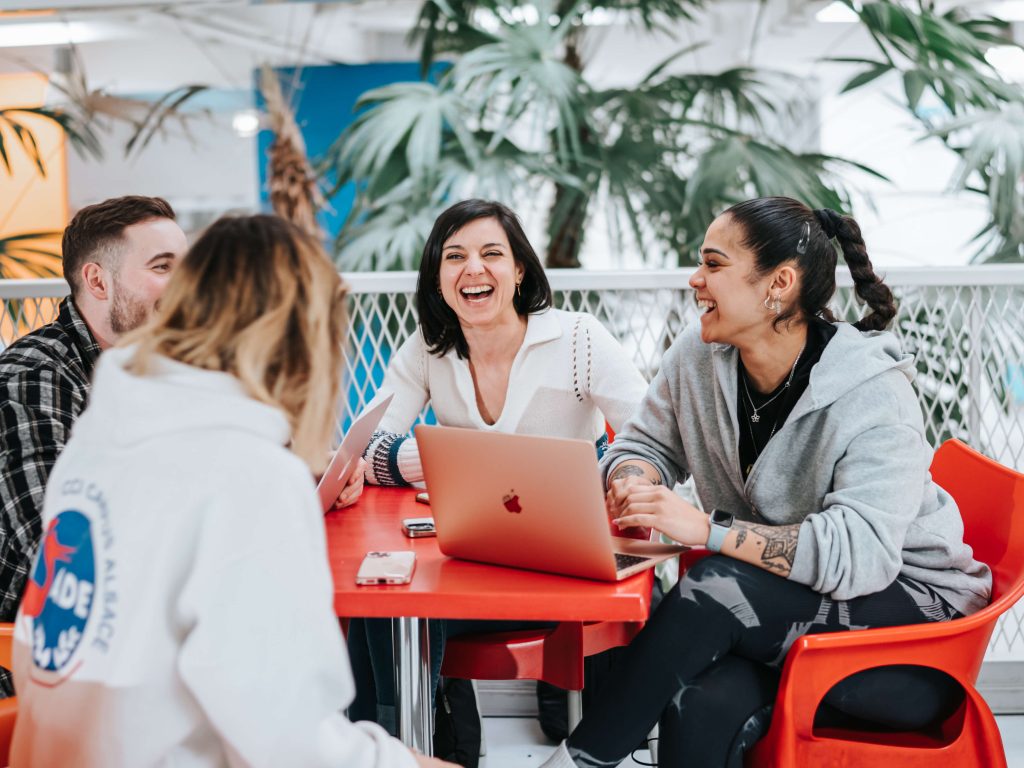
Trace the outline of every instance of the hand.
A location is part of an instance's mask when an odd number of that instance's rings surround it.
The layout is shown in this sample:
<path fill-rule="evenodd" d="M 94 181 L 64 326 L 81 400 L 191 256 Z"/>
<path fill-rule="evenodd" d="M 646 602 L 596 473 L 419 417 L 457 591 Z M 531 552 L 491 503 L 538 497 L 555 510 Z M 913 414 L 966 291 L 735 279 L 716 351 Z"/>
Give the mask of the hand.
<path fill-rule="evenodd" d="M 455 764 L 431 757 L 427 757 L 417 753 L 412 754 L 419 768 L 460 768 Z"/>
<path fill-rule="evenodd" d="M 330 509 L 335 510 L 343 508 L 353 504 L 357 501 L 363 490 L 364 482 L 364 477 L 367 465 L 364 459 L 359 458 L 345 486 Z"/>
<path fill-rule="evenodd" d="M 637 488 L 652 488 L 656 485 L 645 476 L 638 474 L 632 474 L 621 478 L 611 481 L 605 499 L 607 513 L 613 521 L 625 513 L 625 507 L 630 493 Z"/>
<path fill-rule="evenodd" d="M 616 503 L 620 514 L 615 520 L 616 524 L 623 528 L 640 526 L 653 528 L 679 543 L 690 546 L 702 546 L 706 543 L 710 529 L 709 519 L 706 514 L 664 486 L 655 486 L 635 478 L 626 478 L 622 487 L 609 489 L 609 495 L 616 491 Z"/>

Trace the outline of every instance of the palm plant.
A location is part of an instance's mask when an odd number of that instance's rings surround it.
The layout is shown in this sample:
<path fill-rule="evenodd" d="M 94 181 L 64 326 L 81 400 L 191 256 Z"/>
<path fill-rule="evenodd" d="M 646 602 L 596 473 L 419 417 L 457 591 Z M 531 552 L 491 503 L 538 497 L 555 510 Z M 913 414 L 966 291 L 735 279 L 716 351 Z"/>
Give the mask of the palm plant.
<path fill-rule="evenodd" d="M 207 89 L 201 85 L 185 85 L 170 91 L 153 100 L 119 97 L 89 86 L 77 49 L 72 45 L 70 51 L 71 71 L 63 78 L 51 78 L 50 83 L 67 101 L 60 106 L 22 107 L 0 107 L 0 161 L 8 175 L 13 175 L 10 153 L 14 144 L 26 155 L 40 176 L 46 177 L 46 163 L 31 124 L 32 120 L 42 119 L 57 126 L 80 155 L 100 160 L 103 149 L 98 135 L 114 121 L 127 122 L 134 129 L 124 148 L 125 156 L 140 152 L 173 120 L 185 126 L 186 116 L 180 110 L 186 101 Z M 0 238 L 0 278 L 58 277 L 62 274 L 58 232 L 25 232 Z"/>
<path fill-rule="evenodd" d="M 589 27 L 584 22 L 596 9 L 623 14 L 651 33 L 702 12 L 702 0 L 609 0 L 599 3 L 563 0 L 536 3 L 532 15 L 510 0 L 425 0 L 416 29 L 424 73 L 444 55 L 453 61 L 442 73 L 416 83 L 399 83 L 365 93 L 356 108 L 363 111 L 325 157 L 319 168 L 337 185 L 353 184 L 356 199 L 337 242 L 340 265 L 355 269 L 412 268 L 435 214 L 452 198 L 471 194 L 506 199 L 549 196 L 547 265 L 576 267 L 588 222 L 600 207 L 619 242 L 664 256 L 663 263 L 687 263 L 709 219 L 724 206 L 749 196 L 790 193 L 814 205 L 849 210 L 849 174 L 875 171 L 844 159 L 807 151 L 771 137 L 779 125 L 800 108 L 798 81 L 780 73 L 739 67 L 716 73 L 672 73 L 681 50 L 629 88 L 599 89 L 586 79 L 582 56 Z M 972 19 L 955 10 L 939 15 L 924 1 L 912 9 L 888 0 L 861 5 L 850 2 L 880 50 L 880 59 L 843 60 L 868 66 L 847 84 L 848 91 L 894 71 L 904 78 L 908 109 L 913 112 L 925 91 L 936 94 L 957 120 L 982 118 L 1022 99 L 1020 89 L 1002 82 L 983 57 L 986 49 L 1002 37 L 1005 25 L 993 19 Z M 965 158 L 962 187 L 1001 191 L 989 234 L 1003 244 L 1015 236 L 1005 212 L 1008 196 L 1003 154 L 994 147 L 997 137 L 979 129 L 978 140 L 961 147 L 946 141 Z M 924 134 L 962 139 L 967 123 L 924 124 Z"/>
<path fill-rule="evenodd" d="M 852 90 L 889 74 L 901 77 L 908 113 L 923 126 L 922 138 L 937 137 L 961 157 L 960 167 L 950 186 L 955 190 L 969 190 L 987 197 L 990 220 L 977 236 L 976 261 L 1024 261 L 1024 90 L 1018 85 L 1005 82 L 985 57 L 993 46 L 1007 46 L 1008 22 L 988 16 L 972 18 L 966 10 L 956 5 L 939 14 L 930 0 L 919 0 L 912 6 L 889 1 L 868 3 L 862 7 L 854 0 L 842 1 L 859 16 L 879 51 L 878 59 L 831 59 L 846 63 L 866 65 L 843 89 Z M 919 106 L 927 95 L 943 106 L 942 117 L 937 120 Z"/>
<path fill-rule="evenodd" d="M 472 194 L 510 199 L 516 194 L 553 189 L 548 228 L 547 264 L 553 267 L 578 266 L 586 225 L 596 206 L 602 205 L 618 239 L 669 254 L 674 263 L 687 262 L 713 210 L 749 195 L 789 192 L 818 205 L 847 208 L 848 196 L 835 171 L 855 165 L 834 157 L 802 152 L 769 138 L 767 128 L 795 105 L 778 99 L 779 90 L 794 84 L 783 74 L 739 68 L 716 74 L 673 75 L 668 70 L 673 58 L 654 68 L 634 88 L 598 89 L 585 80 L 580 52 L 592 5 L 566 0 L 555 5 L 540 4 L 533 24 L 502 0 L 477 3 L 427 0 L 418 25 L 425 69 L 441 54 L 458 56 L 449 69 L 432 81 L 397 84 L 365 93 L 356 108 L 365 110 L 329 152 L 321 168 L 340 185 L 354 183 L 357 197 L 338 242 L 341 264 L 349 269 L 412 267 L 435 215 L 450 198 Z M 662 0 L 658 2 L 609 2 L 600 7 L 631 14 L 646 29 L 693 16 L 703 4 L 695 0 Z"/>

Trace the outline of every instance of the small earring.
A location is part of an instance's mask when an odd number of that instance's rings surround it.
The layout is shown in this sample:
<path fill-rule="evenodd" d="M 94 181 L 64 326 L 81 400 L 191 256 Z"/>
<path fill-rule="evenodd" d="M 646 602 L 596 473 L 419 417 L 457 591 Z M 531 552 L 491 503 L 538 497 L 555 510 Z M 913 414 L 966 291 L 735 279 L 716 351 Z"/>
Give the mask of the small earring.
<path fill-rule="evenodd" d="M 438 295 L 442 295 L 442 290 L 440 284 L 438 283 L 436 288 Z"/>
<path fill-rule="evenodd" d="M 520 280 L 521 281 L 515 283 L 516 296 L 521 296 L 520 286 L 522 281 Z"/>
<path fill-rule="evenodd" d="M 773 312 L 777 315 L 780 315 L 782 310 L 781 299 L 781 294 L 776 294 L 773 298 L 769 292 L 763 303 L 766 310 Z"/>

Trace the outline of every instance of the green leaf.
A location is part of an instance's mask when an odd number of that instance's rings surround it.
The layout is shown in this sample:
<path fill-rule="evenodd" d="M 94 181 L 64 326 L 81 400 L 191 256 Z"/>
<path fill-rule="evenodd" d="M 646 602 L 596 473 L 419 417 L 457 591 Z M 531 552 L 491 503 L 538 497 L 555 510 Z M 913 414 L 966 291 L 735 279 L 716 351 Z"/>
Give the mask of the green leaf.
<path fill-rule="evenodd" d="M 927 84 L 927 80 L 923 74 L 917 70 L 911 70 L 904 73 L 904 87 L 908 106 L 912 111 L 916 109 Z"/>
<path fill-rule="evenodd" d="M 840 94 L 848 92 L 872 82 L 893 69 L 893 67 L 886 63 L 879 63 L 860 73 L 848 81 L 840 90 Z"/>

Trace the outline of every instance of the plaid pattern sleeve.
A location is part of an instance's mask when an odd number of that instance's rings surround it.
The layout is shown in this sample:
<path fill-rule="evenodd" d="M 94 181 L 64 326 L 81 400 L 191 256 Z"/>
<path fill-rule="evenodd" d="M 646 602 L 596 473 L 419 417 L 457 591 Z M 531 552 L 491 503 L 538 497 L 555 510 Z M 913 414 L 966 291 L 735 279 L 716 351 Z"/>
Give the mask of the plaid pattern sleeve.
<path fill-rule="evenodd" d="M 86 406 L 91 374 L 100 350 L 70 300 L 64 300 L 56 321 L 17 341 L 0 355 L 0 540 L 0 622 L 10 622 L 14 620 L 41 533 L 41 516 L 46 483 L 55 462 L 68 439 L 74 422 Z M 10 682 L 6 675 L 0 675 L 0 692 L 10 694 Z"/>
<path fill-rule="evenodd" d="M 85 395 L 59 371 L 42 367 L 6 378 L 1 390 L 3 399 L 0 403 L 0 497 L 2 501 L 3 529 L 0 541 L 0 621 L 13 621 L 30 567 L 30 559 L 41 536 L 41 514 L 46 483 L 50 472 L 69 436 L 72 424 L 84 407 Z"/>

